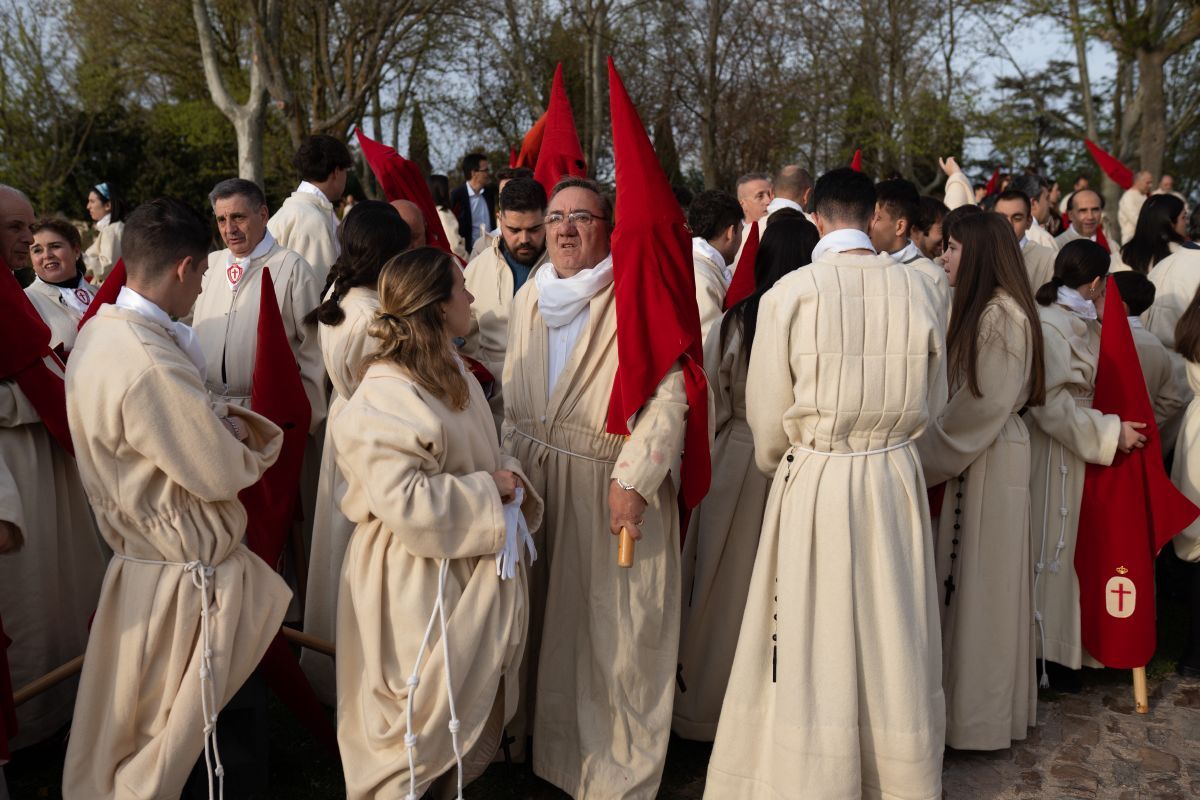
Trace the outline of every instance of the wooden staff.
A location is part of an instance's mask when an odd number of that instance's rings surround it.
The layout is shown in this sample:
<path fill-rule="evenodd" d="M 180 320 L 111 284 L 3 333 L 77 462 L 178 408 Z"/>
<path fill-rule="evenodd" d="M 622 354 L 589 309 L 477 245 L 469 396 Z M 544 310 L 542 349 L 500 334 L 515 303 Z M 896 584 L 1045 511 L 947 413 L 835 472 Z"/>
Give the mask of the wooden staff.
<path fill-rule="evenodd" d="M 335 657 L 335 645 L 330 642 L 283 625 L 281 629 L 284 638 L 295 644 L 331 657 Z"/>
<path fill-rule="evenodd" d="M 1135 706 L 1137 713 L 1142 714 L 1146 714 L 1149 710 L 1147 684 L 1146 671 L 1145 667 L 1141 667 L 1132 669 Z"/>
<path fill-rule="evenodd" d="M 620 530 L 619 536 L 618 557 L 618 566 L 622 568 L 631 568 L 633 563 L 635 541 L 624 525 Z"/>
<path fill-rule="evenodd" d="M 15 706 L 19 706 L 79 673 L 83 667 L 84 656 L 80 655 L 75 658 L 15 691 L 13 695 Z"/>

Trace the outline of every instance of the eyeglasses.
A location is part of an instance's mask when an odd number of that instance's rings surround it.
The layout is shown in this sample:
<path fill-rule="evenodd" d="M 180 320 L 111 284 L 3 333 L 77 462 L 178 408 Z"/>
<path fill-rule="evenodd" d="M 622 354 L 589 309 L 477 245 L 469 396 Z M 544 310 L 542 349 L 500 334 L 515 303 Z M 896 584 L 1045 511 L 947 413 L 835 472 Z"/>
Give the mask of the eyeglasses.
<path fill-rule="evenodd" d="M 577 226 L 586 228 L 591 226 L 597 221 L 608 221 L 607 217 L 598 216 L 586 211 L 574 211 L 565 215 L 560 212 L 554 212 L 546 216 L 544 220 L 546 227 L 555 228 L 568 221 Z"/>

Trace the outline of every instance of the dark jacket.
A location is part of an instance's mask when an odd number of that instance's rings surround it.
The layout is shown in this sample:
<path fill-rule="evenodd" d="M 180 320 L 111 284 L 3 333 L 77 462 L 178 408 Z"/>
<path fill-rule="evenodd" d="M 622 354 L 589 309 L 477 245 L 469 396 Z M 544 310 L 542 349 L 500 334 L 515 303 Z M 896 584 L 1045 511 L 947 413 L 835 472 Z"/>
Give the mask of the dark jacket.
<path fill-rule="evenodd" d="M 473 230 L 469 196 L 466 184 L 462 184 L 451 191 L 449 198 L 451 210 L 458 222 L 460 235 L 463 237 L 467 251 L 470 252 L 479 234 L 477 228 Z M 496 190 L 494 186 L 489 185 L 483 188 L 483 194 L 488 210 L 488 229 L 494 228 L 494 223 L 496 211 Z"/>

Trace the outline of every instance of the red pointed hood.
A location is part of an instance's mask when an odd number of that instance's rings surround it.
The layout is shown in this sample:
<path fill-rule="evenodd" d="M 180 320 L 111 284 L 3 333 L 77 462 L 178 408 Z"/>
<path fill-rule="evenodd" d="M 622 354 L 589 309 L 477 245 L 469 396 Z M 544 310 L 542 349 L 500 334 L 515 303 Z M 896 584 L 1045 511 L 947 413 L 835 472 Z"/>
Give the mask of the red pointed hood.
<path fill-rule="evenodd" d="M 401 199 L 407 200 L 417 205 L 425 218 L 427 244 L 452 254 L 451 248 L 429 188 L 417 164 L 403 157 L 393 148 L 370 139 L 364 135 L 360 129 L 356 127 L 356 135 L 364 156 L 381 187 L 388 202 Z"/>
<path fill-rule="evenodd" d="M 752 294 L 756 289 L 754 270 L 760 239 L 759 229 L 761 221 L 756 220 L 751 226 L 737 263 L 732 280 L 725 299 L 724 306 L 726 310 Z"/>
<path fill-rule="evenodd" d="M 1108 278 L 1104 316 L 1092 408 L 1105 414 L 1115 414 L 1122 420 L 1145 423 L 1146 445 L 1127 454 L 1117 451 L 1110 466 L 1087 465 L 1078 526 L 1079 533 L 1074 562 L 1079 585 L 1082 642 L 1088 652 L 1107 667 L 1130 668 L 1146 666 L 1155 649 L 1155 602 L 1154 559 L 1166 542 L 1200 516 L 1200 510 L 1177 490 L 1165 474 L 1158 431 L 1136 349 L 1115 280 Z"/>
<path fill-rule="evenodd" d="M 121 288 L 126 284 L 126 272 L 123 259 L 119 259 L 111 272 L 94 297 L 77 326 L 77 330 L 82 330 L 83 326 L 96 314 L 102 305 L 115 303 Z"/>
<path fill-rule="evenodd" d="M 1133 185 L 1133 172 L 1125 165 L 1116 158 L 1090 140 L 1085 139 L 1085 145 L 1093 158 L 1103 172 L 1123 189 L 1128 191 Z"/>
<path fill-rule="evenodd" d="M 644 405 L 672 366 L 679 362 L 683 370 L 689 408 L 686 421 L 681 492 L 686 507 L 695 507 L 708 490 L 711 474 L 708 434 L 708 388 L 702 366 L 702 346 L 689 232 L 684 218 L 640 118 L 610 58 L 608 62 L 618 221 L 611 236 L 619 361 L 610 401 L 607 430 L 615 434 L 629 434 L 627 421 Z"/>
<path fill-rule="evenodd" d="M 0 258 L 0 341 L 4 342 L 4 347 L 0 349 L 0 380 L 15 380 L 22 391 L 33 405 L 46 428 L 65 451 L 74 455 L 67 418 L 63 375 L 47 364 L 47 359 L 59 370 L 62 366 L 50 347 L 51 332 L 30 301 L 5 262 Z"/>
<path fill-rule="evenodd" d="M 997 192 L 998 190 L 1001 171 L 997 166 L 986 184 L 985 189 L 985 195 L 989 196 Z"/>
<path fill-rule="evenodd" d="M 540 116 L 523 138 L 520 151 L 515 160 L 511 165 L 517 167 L 535 168 L 543 140 L 549 111 Z"/>
<path fill-rule="evenodd" d="M 862 172 L 862 154 L 861 149 L 856 149 L 850 165 L 851 169 L 857 172 Z"/>
<path fill-rule="evenodd" d="M 564 176 L 586 177 L 587 169 L 577 133 L 570 103 L 565 90 L 561 62 L 556 69 L 553 81 L 550 100 L 544 119 L 544 129 L 539 150 L 536 155 L 535 179 L 542 184 L 549 196 L 557 182 Z"/>

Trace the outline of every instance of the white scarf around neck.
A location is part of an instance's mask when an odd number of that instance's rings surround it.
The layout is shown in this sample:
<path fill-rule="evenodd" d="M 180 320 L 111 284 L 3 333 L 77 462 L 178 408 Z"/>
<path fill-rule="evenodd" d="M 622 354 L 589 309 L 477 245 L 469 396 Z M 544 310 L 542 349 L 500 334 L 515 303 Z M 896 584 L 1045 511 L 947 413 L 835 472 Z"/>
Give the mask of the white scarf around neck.
<path fill-rule="evenodd" d="M 566 278 L 559 277 L 554 267 L 539 269 L 534 278 L 539 293 L 538 304 L 540 313 L 550 328 L 557 328 L 567 325 L 590 303 L 591 299 L 613 281 L 612 254 L 590 269 L 585 269 L 573 276 Z"/>
<path fill-rule="evenodd" d="M 1094 320 L 1098 319 L 1097 309 L 1092 301 L 1086 299 L 1075 289 L 1064 286 L 1059 286 L 1057 292 L 1056 302 L 1081 318 L 1087 320 Z"/>
<path fill-rule="evenodd" d="M 921 252 L 913 242 L 909 240 L 904 247 L 897 251 L 889 254 L 896 262 L 903 264 L 908 264 L 923 256 Z"/>
<path fill-rule="evenodd" d="M 1144 329 L 1144 326 L 1139 316 L 1128 316 L 1127 318 L 1131 329 L 1137 328 L 1138 329 Z"/>
<path fill-rule="evenodd" d="M 206 360 L 194 329 L 181 322 L 173 321 L 167 313 L 153 302 L 126 286 L 122 286 L 114 305 L 135 312 L 163 328 L 176 343 L 197 369 L 200 379 L 204 381 L 207 370 Z"/>
<path fill-rule="evenodd" d="M 877 252 L 867 233 L 858 229 L 848 228 L 833 230 L 825 235 L 814 248 L 811 257 L 812 263 L 816 263 L 826 252 L 840 253 L 857 249 L 867 249 L 873 253 Z"/>
<path fill-rule="evenodd" d="M 94 223 L 97 230 L 98 231 L 102 230 L 107 227 L 111 224 L 111 213 L 106 214 L 99 220 Z"/>
<path fill-rule="evenodd" d="M 710 260 L 719 268 L 726 271 L 729 267 L 721 253 L 707 241 L 700 237 L 693 237 L 692 242 L 694 252 L 698 252 Z"/>

